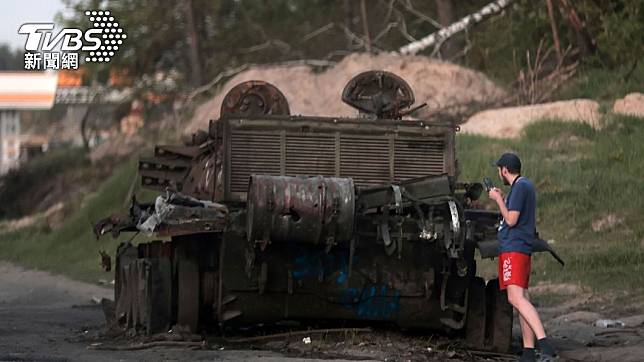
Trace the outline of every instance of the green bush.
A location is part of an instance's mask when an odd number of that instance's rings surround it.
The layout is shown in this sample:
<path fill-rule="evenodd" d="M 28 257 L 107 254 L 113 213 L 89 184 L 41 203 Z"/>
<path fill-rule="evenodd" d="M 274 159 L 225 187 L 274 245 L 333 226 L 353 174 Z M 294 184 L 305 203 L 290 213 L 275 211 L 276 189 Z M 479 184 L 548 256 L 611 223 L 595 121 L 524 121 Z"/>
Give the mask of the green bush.
<path fill-rule="evenodd" d="M 46 194 L 48 190 L 43 190 L 43 180 L 49 180 L 70 170 L 88 169 L 91 163 L 87 160 L 85 153 L 76 149 L 63 148 L 54 150 L 27 163 L 21 167 L 10 171 L 0 179 L 0 193 L 2 197 L 2 203 L 0 203 L 0 218 L 18 218 L 32 213 L 39 199 Z"/>

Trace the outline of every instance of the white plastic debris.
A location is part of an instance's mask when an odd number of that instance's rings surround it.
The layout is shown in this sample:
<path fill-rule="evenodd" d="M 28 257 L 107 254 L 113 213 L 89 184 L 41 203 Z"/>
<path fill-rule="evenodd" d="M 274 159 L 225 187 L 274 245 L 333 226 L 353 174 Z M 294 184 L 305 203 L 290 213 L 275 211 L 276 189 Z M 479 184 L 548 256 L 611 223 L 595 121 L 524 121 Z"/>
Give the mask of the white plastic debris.
<path fill-rule="evenodd" d="M 310 337 L 306 337 L 302 339 L 303 343 L 308 344 L 312 343 L 311 342 L 311 338 Z"/>
<path fill-rule="evenodd" d="M 168 203 L 167 198 L 163 196 L 157 196 L 155 203 L 155 212 L 151 215 L 144 221 L 141 219 L 137 225 L 137 228 L 145 233 L 149 236 L 152 236 L 155 229 L 159 224 L 161 224 L 168 214 L 170 214 L 174 208 L 174 206 Z"/>
<path fill-rule="evenodd" d="M 626 325 L 623 321 L 619 320 L 604 319 L 600 319 L 595 322 L 595 326 L 601 328 L 622 328 Z"/>

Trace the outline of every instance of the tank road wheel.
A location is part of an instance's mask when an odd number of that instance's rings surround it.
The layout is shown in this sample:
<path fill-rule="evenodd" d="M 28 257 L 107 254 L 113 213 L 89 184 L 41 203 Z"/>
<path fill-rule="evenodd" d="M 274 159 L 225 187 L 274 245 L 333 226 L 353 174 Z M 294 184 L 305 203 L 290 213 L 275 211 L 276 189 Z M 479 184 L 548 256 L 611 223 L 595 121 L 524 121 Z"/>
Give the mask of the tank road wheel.
<path fill-rule="evenodd" d="M 483 349 L 485 346 L 486 328 L 486 292 L 485 281 L 480 277 L 476 277 L 471 280 L 468 295 L 468 305 L 465 330 L 465 340 L 467 345 L 472 348 L 479 349 Z"/>
<path fill-rule="evenodd" d="M 507 291 L 499 291 L 499 283 L 498 279 L 492 279 L 487 283 L 486 290 L 487 312 L 486 333 L 488 341 L 488 346 L 491 350 L 504 353 L 509 351 L 512 338 L 513 310 L 507 299 Z"/>

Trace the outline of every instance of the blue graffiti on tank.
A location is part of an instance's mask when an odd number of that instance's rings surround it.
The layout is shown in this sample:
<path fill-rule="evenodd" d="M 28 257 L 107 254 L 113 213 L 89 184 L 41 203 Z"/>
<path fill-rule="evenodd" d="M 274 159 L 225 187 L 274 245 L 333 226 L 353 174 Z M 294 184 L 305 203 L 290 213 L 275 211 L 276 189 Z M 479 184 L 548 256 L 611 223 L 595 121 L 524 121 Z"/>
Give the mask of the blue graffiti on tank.
<path fill-rule="evenodd" d="M 377 319 L 388 320 L 392 318 L 399 309 L 400 292 L 395 289 L 390 289 L 385 285 L 372 285 L 360 290 L 353 288 L 346 288 L 341 299 L 344 306 L 349 309 L 354 311 L 358 317 L 368 319 Z"/>
<path fill-rule="evenodd" d="M 335 254 L 322 251 L 311 252 L 301 251 L 298 256 L 294 259 L 294 263 L 292 275 L 295 280 L 310 278 L 316 278 L 320 275 L 327 276 L 337 272 L 336 283 L 341 285 L 347 280 L 348 274 L 349 261 L 348 252 Z M 357 258 L 355 255 L 352 261 L 357 262 Z"/>
<path fill-rule="evenodd" d="M 390 288 L 384 284 L 372 284 L 361 288 L 349 287 L 342 290 L 339 299 L 340 304 L 352 311 L 360 318 L 379 320 L 391 320 L 399 309 L 400 291 L 394 288 Z M 341 252 L 336 254 L 319 251 L 312 252 L 300 249 L 294 259 L 292 275 L 295 280 L 315 278 L 321 275 L 326 276 L 334 275 L 334 282 L 339 286 L 343 285 L 349 281 L 349 258 L 348 253 Z M 358 258 L 354 255 L 353 264 L 357 264 Z"/>

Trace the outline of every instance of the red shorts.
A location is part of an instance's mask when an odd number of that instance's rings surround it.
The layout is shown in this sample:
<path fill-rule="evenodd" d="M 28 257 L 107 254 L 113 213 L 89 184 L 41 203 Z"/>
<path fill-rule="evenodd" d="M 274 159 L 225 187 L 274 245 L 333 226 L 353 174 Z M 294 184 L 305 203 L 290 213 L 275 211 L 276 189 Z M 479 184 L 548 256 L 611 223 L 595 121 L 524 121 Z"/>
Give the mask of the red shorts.
<path fill-rule="evenodd" d="M 527 290 L 531 267 L 531 256 L 518 252 L 505 252 L 500 254 L 498 266 L 499 282 L 500 289 L 503 290 L 509 285 L 517 285 Z"/>

